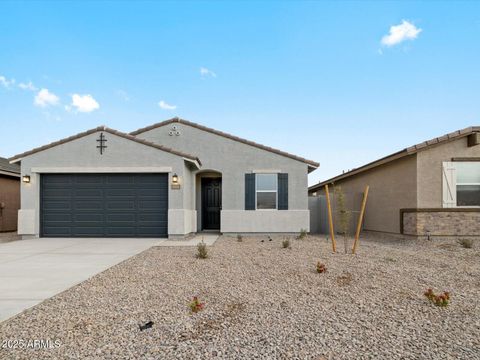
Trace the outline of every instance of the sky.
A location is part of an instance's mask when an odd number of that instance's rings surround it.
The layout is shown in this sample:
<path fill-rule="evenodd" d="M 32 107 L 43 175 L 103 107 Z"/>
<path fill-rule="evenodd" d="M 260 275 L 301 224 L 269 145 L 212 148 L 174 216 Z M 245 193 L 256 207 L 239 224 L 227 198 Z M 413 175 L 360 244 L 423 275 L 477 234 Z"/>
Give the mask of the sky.
<path fill-rule="evenodd" d="M 0 156 L 8 157 L 100 125 L 127 132 L 176 116 L 320 162 L 320 168 L 309 175 L 309 184 L 315 183 L 425 140 L 480 123 L 480 2 L 372 2 L 302 1 L 118 2 L 7 2 L 0 4 Z"/>

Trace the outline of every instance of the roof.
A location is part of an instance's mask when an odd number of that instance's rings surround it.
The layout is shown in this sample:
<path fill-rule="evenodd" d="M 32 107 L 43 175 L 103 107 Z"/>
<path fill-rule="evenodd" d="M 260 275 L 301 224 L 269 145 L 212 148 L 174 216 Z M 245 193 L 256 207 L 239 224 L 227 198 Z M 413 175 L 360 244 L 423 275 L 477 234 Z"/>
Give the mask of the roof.
<path fill-rule="evenodd" d="M 130 133 L 130 134 L 135 136 L 142 133 L 173 123 L 185 124 L 186 125 L 217 135 L 261 149 L 267 151 L 305 163 L 310 167 L 309 171 L 312 171 L 319 167 L 319 163 L 273 148 L 260 144 L 217 130 L 195 123 L 182 119 L 176 117 L 171 119 L 148 126 L 134 131 Z"/>
<path fill-rule="evenodd" d="M 451 133 L 425 141 L 415 145 L 411 146 L 387 156 L 366 164 L 358 168 L 353 169 L 349 171 L 309 187 L 309 192 L 313 192 L 316 191 L 325 185 L 330 184 L 343 179 L 351 177 L 376 167 L 410 155 L 416 154 L 416 153 L 444 143 L 456 140 L 467 136 L 471 134 L 480 132 L 480 126 L 472 126 L 464 129 L 455 131 Z"/>
<path fill-rule="evenodd" d="M 0 174 L 10 176 L 19 177 L 20 175 L 20 166 L 16 164 L 10 164 L 8 160 L 8 159 L 0 157 Z"/>
<path fill-rule="evenodd" d="M 95 128 L 51 143 L 14 156 L 9 159 L 10 163 L 14 163 L 19 161 L 25 157 L 54 147 L 80 138 L 100 131 L 108 132 L 109 133 L 123 138 L 173 154 L 184 158 L 191 161 L 196 162 L 201 165 L 200 160 L 195 156 L 178 151 L 172 149 L 158 144 L 137 138 L 134 136 L 109 128 L 105 126 L 100 126 Z"/>

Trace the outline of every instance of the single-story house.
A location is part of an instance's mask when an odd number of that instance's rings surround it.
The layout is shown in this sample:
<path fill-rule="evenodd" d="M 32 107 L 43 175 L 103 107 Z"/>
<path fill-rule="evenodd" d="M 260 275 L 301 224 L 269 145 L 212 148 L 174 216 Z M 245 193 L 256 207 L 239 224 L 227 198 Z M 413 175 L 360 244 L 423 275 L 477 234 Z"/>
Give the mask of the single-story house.
<path fill-rule="evenodd" d="M 297 233 L 302 229 L 309 230 L 308 189 L 308 173 L 319 167 L 318 163 L 178 118 L 174 118 L 127 134 L 102 126 L 12 157 L 11 162 L 21 164 L 22 182 L 18 232 L 25 237 L 179 237 L 202 231 L 215 231 L 228 234 L 247 233 Z"/>
<path fill-rule="evenodd" d="M 20 204 L 20 167 L 15 164 L 10 164 L 7 159 L 0 157 L 0 232 L 11 232 L 17 230 L 17 217 Z"/>
<path fill-rule="evenodd" d="M 363 226 L 364 230 L 379 232 L 419 236 L 480 236 L 480 126 L 474 126 L 423 142 L 324 181 L 309 188 L 309 196 L 323 196 L 326 183 L 331 187 L 340 186 L 348 199 L 352 210 L 358 211 L 365 186 L 369 185 L 368 201 Z M 327 216 L 324 212 L 321 216 Z"/>

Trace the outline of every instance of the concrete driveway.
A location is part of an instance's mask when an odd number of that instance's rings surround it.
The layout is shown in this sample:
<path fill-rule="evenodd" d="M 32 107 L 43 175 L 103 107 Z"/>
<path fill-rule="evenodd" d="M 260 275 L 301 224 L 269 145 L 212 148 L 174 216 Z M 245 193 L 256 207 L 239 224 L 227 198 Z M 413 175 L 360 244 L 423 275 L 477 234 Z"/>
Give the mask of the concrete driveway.
<path fill-rule="evenodd" d="M 21 240 L 0 244 L 0 322 L 61 292 L 126 259 L 151 247 L 163 243 L 166 239 L 65 239 L 40 238 L 29 240 Z"/>

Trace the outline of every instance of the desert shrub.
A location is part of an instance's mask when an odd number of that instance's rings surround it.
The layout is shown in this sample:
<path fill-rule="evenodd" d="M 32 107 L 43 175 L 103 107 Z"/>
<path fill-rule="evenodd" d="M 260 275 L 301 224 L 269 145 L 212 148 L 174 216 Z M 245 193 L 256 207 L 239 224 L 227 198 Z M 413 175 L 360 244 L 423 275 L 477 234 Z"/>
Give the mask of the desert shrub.
<path fill-rule="evenodd" d="M 238 242 L 242 242 L 243 240 L 243 238 L 241 234 L 237 234 L 237 240 Z"/>
<path fill-rule="evenodd" d="M 473 247 L 473 240 L 471 239 L 465 238 L 461 238 L 463 239 L 459 239 L 458 242 L 463 248 L 467 248 L 469 249 Z"/>
<path fill-rule="evenodd" d="M 208 253 L 207 246 L 203 241 L 197 244 L 197 253 L 196 257 L 201 259 L 205 259 L 208 257 Z"/>
<path fill-rule="evenodd" d="M 430 287 L 424 294 L 431 302 L 437 306 L 444 307 L 448 306 L 450 302 L 450 296 L 449 292 L 444 292 L 443 294 L 439 295 L 434 294 L 433 290 Z"/>
<path fill-rule="evenodd" d="M 318 273 L 322 273 L 326 272 L 327 268 L 326 268 L 325 264 L 324 264 L 319 261 L 318 260 L 316 267 L 317 274 Z"/>
<path fill-rule="evenodd" d="M 287 238 L 283 240 L 282 243 L 282 247 L 285 248 L 290 248 L 291 244 L 290 246 L 290 240 Z"/>
<path fill-rule="evenodd" d="M 297 238 L 298 239 L 300 240 L 306 238 L 307 234 L 307 230 L 302 228 L 300 231 L 300 232 Z"/>
<path fill-rule="evenodd" d="M 197 296 L 194 296 L 192 300 L 189 304 L 189 307 L 192 313 L 196 313 L 202 310 L 203 309 L 205 304 L 200 302 L 200 301 Z"/>

